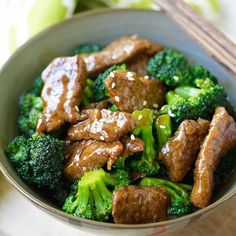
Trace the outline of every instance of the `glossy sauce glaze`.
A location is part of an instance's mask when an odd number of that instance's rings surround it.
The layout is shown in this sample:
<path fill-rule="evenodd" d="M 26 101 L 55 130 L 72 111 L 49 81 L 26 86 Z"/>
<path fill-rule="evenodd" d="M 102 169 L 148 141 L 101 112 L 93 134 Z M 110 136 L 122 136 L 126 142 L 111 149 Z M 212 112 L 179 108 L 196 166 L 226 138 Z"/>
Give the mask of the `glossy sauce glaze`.
<path fill-rule="evenodd" d="M 133 136 L 135 135 L 131 135 L 131 137 L 127 136 L 122 139 L 121 141 L 123 145 L 124 149 L 122 155 L 123 158 L 126 158 L 133 155 L 133 154 L 144 151 L 144 141 L 142 139 L 135 137 Z"/>
<path fill-rule="evenodd" d="M 150 55 L 152 55 L 158 52 L 164 48 L 160 45 L 145 39 L 138 38 L 135 34 L 131 36 L 123 36 L 115 40 L 99 52 L 88 54 L 83 54 L 81 55 L 85 61 L 87 69 L 89 76 L 93 76 L 113 65 L 123 63 L 132 58 L 136 56 L 140 53 L 144 52 Z"/>
<path fill-rule="evenodd" d="M 183 180 L 185 176 L 190 170 L 196 159 L 202 143 L 209 130 L 210 122 L 202 119 L 198 119 L 198 121 L 190 120 L 185 120 L 180 124 L 178 129 L 174 135 L 166 144 L 162 149 L 159 156 L 160 159 L 164 164 L 167 168 L 169 172 L 169 176 L 172 181 L 178 182 Z"/>
<path fill-rule="evenodd" d="M 139 55 L 138 55 L 134 58 L 133 58 L 127 62 L 127 70 L 135 72 L 138 76 L 143 76 L 147 75 L 146 69 L 148 61 L 152 57 L 144 53 L 143 53 Z"/>
<path fill-rule="evenodd" d="M 77 56 L 72 57 L 64 57 L 58 58 L 53 60 L 49 66 L 44 70 L 42 74 L 42 78 L 44 85 L 41 96 L 43 100 L 44 109 L 41 117 L 38 122 L 37 127 L 37 132 L 47 132 L 59 129 L 65 122 L 75 123 L 74 122 L 81 119 L 81 117 L 76 107 L 79 107 L 81 100 L 81 93 L 85 83 L 87 76 L 86 68 L 85 64 L 81 58 Z"/>
<path fill-rule="evenodd" d="M 134 129 L 135 125 L 135 119 L 131 114 L 123 112 L 111 112 L 110 110 L 102 109 L 103 110 L 95 109 L 87 110 L 88 115 L 87 119 L 83 121 L 71 126 L 68 131 L 67 135 L 67 139 L 76 141 L 78 140 L 89 139 L 102 140 L 100 141 L 110 142 L 115 141 Z"/>
<path fill-rule="evenodd" d="M 110 170 L 112 165 L 116 160 L 118 156 L 122 154 L 123 150 L 123 146 L 120 141 L 118 141 L 111 143 L 106 143 L 101 141 L 91 140 L 84 141 L 71 144 L 67 145 L 66 150 L 66 155 L 67 163 L 64 172 L 68 179 L 73 180 L 77 180 L 81 178 L 84 172 L 98 168 L 100 168 L 106 164 L 107 164 L 107 169 Z"/>
<path fill-rule="evenodd" d="M 141 110 L 145 108 L 155 109 L 163 105 L 164 101 L 165 92 L 165 88 L 161 81 L 156 80 L 146 79 L 143 77 L 138 77 L 134 72 L 120 71 L 117 70 L 112 72 L 105 80 L 105 84 L 109 92 L 110 97 L 112 102 L 119 108 L 119 110 L 131 113 L 135 110 Z"/>
<path fill-rule="evenodd" d="M 122 187 L 115 191 L 113 191 L 112 208 L 112 213 L 115 223 L 126 224 L 151 223 L 165 220 L 167 217 L 167 210 L 169 203 L 169 196 L 164 188 L 146 187 L 131 185 L 127 187 Z"/>
<path fill-rule="evenodd" d="M 214 187 L 214 172 L 222 156 L 224 156 L 227 152 L 230 149 L 236 145 L 236 123 L 233 118 L 227 112 L 224 107 L 217 107 L 211 123 L 209 132 L 204 141 L 202 147 L 195 164 L 194 175 L 194 182 L 193 189 L 191 195 L 191 202 L 197 207 L 202 208 L 207 206 L 210 202 L 213 193 Z"/>

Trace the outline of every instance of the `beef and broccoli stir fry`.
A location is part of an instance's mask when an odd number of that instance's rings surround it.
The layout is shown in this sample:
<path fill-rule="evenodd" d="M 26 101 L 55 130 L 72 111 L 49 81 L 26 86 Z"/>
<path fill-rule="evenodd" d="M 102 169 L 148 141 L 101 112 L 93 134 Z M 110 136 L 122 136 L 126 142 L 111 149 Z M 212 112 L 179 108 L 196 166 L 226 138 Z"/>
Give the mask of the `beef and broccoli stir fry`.
<path fill-rule="evenodd" d="M 236 168 L 236 124 L 233 111 L 224 88 L 218 84 L 216 77 L 200 65 L 190 65 L 183 54 L 173 49 L 164 47 L 149 40 L 133 35 L 120 37 L 105 47 L 94 44 L 84 44 L 77 47 L 72 56 L 56 58 L 45 68 L 40 77 L 35 80 L 33 88 L 19 98 L 19 112 L 18 125 L 20 136 L 15 137 L 8 146 L 6 152 L 17 173 L 24 182 L 49 196 L 51 200 L 66 213 L 79 217 L 100 221 L 127 224 L 151 223 L 185 215 L 209 205 L 212 201 L 217 188 L 224 184 Z"/>

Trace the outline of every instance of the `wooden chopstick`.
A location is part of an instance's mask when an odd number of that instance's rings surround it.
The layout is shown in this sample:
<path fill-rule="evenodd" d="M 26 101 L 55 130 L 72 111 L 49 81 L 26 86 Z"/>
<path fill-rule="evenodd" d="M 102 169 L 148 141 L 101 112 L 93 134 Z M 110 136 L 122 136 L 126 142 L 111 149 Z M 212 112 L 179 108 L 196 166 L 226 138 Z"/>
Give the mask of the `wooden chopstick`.
<path fill-rule="evenodd" d="M 201 21 L 206 22 L 203 20 L 199 21 L 194 17 L 189 15 L 198 15 L 193 11 L 188 12 L 190 8 L 187 6 L 185 7 L 183 2 L 177 4 L 178 0 L 154 0 L 162 9 L 166 11 L 169 16 L 194 40 L 201 46 L 213 57 L 227 69 L 236 77 L 236 57 L 231 52 L 236 50 L 235 44 L 233 43 L 216 29 L 215 28 L 212 32 L 209 27 L 213 28 L 213 26 L 208 26 L 211 24 L 205 23 L 203 28 Z M 218 35 L 223 35 L 223 37 L 216 39 Z M 228 45 L 225 47 L 224 45 Z M 217 32 L 217 34 L 214 33 Z"/>
<path fill-rule="evenodd" d="M 205 32 L 213 39 L 217 42 L 236 58 L 236 44 L 227 37 L 222 32 L 218 30 L 212 25 L 206 21 L 189 6 L 182 0 L 175 0 L 177 8 L 190 19 L 194 22 Z"/>

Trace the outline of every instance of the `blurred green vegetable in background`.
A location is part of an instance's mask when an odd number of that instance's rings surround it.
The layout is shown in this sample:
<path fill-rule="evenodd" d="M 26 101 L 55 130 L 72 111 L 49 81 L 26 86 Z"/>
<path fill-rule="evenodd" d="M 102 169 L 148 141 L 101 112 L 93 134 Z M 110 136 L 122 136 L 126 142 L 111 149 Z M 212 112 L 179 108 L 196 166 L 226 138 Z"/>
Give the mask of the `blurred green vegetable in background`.
<path fill-rule="evenodd" d="M 157 7 L 152 0 L 90 0 L 92 1 L 84 0 L 78 0 L 77 6 L 76 8 L 76 12 L 80 12 L 86 10 L 97 8 L 111 7 L 112 8 L 138 8 L 153 9 L 157 9 Z"/>
<path fill-rule="evenodd" d="M 71 16 L 75 13 L 90 9 L 107 7 L 114 8 L 135 8 L 158 9 L 153 0 L 0 0 L 0 49 L 1 53 L 0 60 L 0 66 L 2 65 L 15 49 L 21 45 L 32 36 L 46 28 L 62 20 Z M 219 14 L 220 8 L 218 0 L 184 0 L 196 10 L 211 20 L 213 19 L 215 15 Z"/>
<path fill-rule="evenodd" d="M 1 53 L 0 60 L 0 66 L 10 55 L 15 49 L 21 45 L 26 41 L 32 36 L 46 28 L 68 17 L 72 16 L 77 2 L 76 0 L 0 0 L 0 49 Z"/>

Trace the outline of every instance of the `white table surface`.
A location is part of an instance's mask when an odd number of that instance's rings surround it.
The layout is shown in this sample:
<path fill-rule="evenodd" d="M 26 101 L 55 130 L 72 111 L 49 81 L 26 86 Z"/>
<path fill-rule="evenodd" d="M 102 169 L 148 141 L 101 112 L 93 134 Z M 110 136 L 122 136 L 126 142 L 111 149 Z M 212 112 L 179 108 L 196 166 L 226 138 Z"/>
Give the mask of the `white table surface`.
<path fill-rule="evenodd" d="M 91 234 L 82 232 L 81 230 L 60 222 L 37 208 L 26 199 L 10 185 L 0 173 L 0 236 L 42 236 L 40 235 L 49 236 L 63 236 L 61 235 L 76 236 L 78 235 L 83 236 L 89 236 L 93 234 Z M 236 6 L 234 0 L 221 0 L 222 8 L 222 16 L 215 20 L 215 22 L 220 29 L 221 29 L 231 37 L 236 39 Z M 231 214 L 230 219 L 227 220 L 231 222 L 236 221 L 236 214 Z M 213 235 L 211 234 L 205 234 L 201 231 L 197 232 L 195 231 L 194 235 Z M 234 232 L 236 231 L 236 225 L 229 224 Z M 189 235 L 190 231 L 186 231 L 186 233 L 181 234 L 182 236 Z M 226 233 L 225 236 L 232 236 L 235 234 Z M 223 235 L 224 229 L 217 235 Z M 236 199 L 234 198 L 234 204 Z M 230 204 L 233 204 L 232 200 Z M 221 213 L 218 211 L 219 215 Z M 211 222 L 211 219 L 208 220 Z"/>

